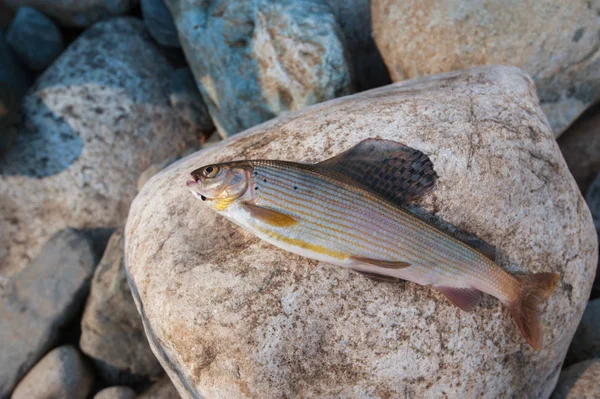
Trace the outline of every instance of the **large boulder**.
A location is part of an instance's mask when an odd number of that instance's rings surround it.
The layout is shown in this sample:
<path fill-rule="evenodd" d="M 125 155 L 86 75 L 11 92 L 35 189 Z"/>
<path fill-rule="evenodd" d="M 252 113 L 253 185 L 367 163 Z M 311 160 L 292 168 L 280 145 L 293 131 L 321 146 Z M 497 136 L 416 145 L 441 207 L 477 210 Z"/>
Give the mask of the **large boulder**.
<path fill-rule="evenodd" d="M 69 345 L 65 345 L 54 349 L 40 360 L 17 386 L 11 397 L 13 399 L 52 399 L 57 398 L 86 399 L 91 390 L 94 380 L 93 372 L 77 349 Z"/>
<path fill-rule="evenodd" d="M 0 362 L 0 397 L 4 398 L 10 393 L 16 382 L 56 343 L 62 328 L 69 324 L 74 316 L 80 311 L 89 290 L 89 283 L 96 263 L 90 242 L 84 235 L 72 230 L 66 230 L 58 233 L 49 241 L 35 261 L 8 281 L 0 280 L 2 291 L 0 298 Z"/>
<path fill-rule="evenodd" d="M 200 3 L 194 0 L 166 0 L 178 30 L 181 43 L 214 122 L 220 134 L 225 137 L 239 132 L 288 111 L 297 110 L 309 105 L 347 94 L 352 91 L 351 72 L 344 43 L 344 37 L 330 8 L 323 0 L 222 0 Z"/>
<path fill-rule="evenodd" d="M 40 11 L 44 14 L 56 20 L 62 25 L 73 27 L 86 27 L 101 20 L 124 14 L 132 8 L 138 1 L 136 0 L 3 0 L 6 4 L 14 9 L 26 6 L 32 7 Z"/>
<path fill-rule="evenodd" d="M 202 133 L 177 115 L 170 106 L 168 92 L 173 69 L 154 44 L 141 21 L 133 18 L 118 18 L 97 24 L 87 30 L 47 69 L 24 99 L 22 128 L 13 146 L 0 161 L 0 237 L 0 275 L 10 276 L 19 270 L 40 251 L 43 244 L 57 231 L 66 227 L 83 228 L 113 227 L 122 224 L 136 190 L 137 176 L 150 165 L 164 160 L 198 143 Z"/>
<path fill-rule="evenodd" d="M 181 160 L 150 179 L 133 202 L 127 222 L 125 256 L 132 290 L 153 350 L 183 397 L 477 397 L 547 397 L 551 393 L 569 344 L 584 309 L 597 263 L 597 240 L 590 213 L 560 153 L 538 101 L 532 79 L 513 67 L 482 67 L 400 83 L 321 104 L 271 121 Z M 460 311 L 433 289 L 412 284 L 380 284 L 342 268 L 310 260 L 282 251 L 241 230 L 204 206 L 184 186 L 191 170 L 207 163 L 266 158 L 316 163 L 371 137 L 395 140 L 428 153 L 439 176 L 437 188 L 417 205 L 462 230 L 469 231 L 497 248 L 499 265 L 513 272 L 560 272 L 560 283 L 555 293 L 541 309 L 545 335 L 544 349 L 538 354 L 525 343 L 506 308 L 490 296 L 470 314 Z"/>
<path fill-rule="evenodd" d="M 419 0 L 372 0 L 373 35 L 393 80 L 397 81 L 479 65 L 503 64 L 517 66 L 531 75 L 536 84 L 541 105 L 556 136 L 560 135 L 600 94 L 600 35 L 598 20 L 600 12 L 600 2 L 583 0 L 568 1 L 556 0 L 527 0 L 508 4 L 503 0 L 488 0 L 481 2 L 462 0 L 423 3 Z"/>
<path fill-rule="evenodd" d="M 115 232 L 109 241 L 105 252 L 97 267 L 92 280 L 90 293 L 81 322 L 81 336 L 79 345 L 82 351 L 92 359 L 102 379 L 112 385 L 140 386 L 156 380 L 165 373 L 151 351 L 144 333 L 142 323 L 133 301 L 125 273 L 123 261 L 123 238 L 121 232 Z"/>

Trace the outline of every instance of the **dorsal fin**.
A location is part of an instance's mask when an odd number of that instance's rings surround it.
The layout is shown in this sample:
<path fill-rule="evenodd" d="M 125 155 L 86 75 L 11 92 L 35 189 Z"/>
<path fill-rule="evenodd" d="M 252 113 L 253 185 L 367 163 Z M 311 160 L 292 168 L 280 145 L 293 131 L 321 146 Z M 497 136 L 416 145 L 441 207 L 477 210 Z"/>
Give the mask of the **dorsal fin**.
<path fill-rule="evenodd" d="M 380 139 L 367 139 L 346 151 L 336 156 L 314 165 L 327 171 L 333 171 L 346 176 L 397 204 L 401 204 L 415 200 L 433 189 L 436 181 L 437 175 L 429 158 L 420 151 L 393 141 Z"/>

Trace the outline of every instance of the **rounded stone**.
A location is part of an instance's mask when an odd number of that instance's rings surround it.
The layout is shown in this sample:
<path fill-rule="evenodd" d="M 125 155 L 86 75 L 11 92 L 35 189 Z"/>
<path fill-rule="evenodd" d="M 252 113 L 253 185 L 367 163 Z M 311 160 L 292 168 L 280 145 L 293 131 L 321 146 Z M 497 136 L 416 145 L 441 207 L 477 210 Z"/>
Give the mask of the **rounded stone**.
<path fill-rule="evenodd" d="M 91 390 L 94 380 L 93 373 L 80 354 L 74 347 L 69 345 L 59 347 L 51 351 L 35 365 L 17 386 L 12 394 L 11 399 L 27 399 L 36 398 L 43 399 L 62 398 L 85 399 Z"/>
<path fill-rule="evenodd" d="M 600 359 L 600 299 L 595 299 L 588 304 L 570 346 L 566 361 L 570 364 L 578 363 L 587 360 L 596 358 Z"/>
<path fill-rule="evenodd" d="M 504 0 L 488 0 L 484 3 L 467 0 L 455 0 L 425 3 L 419 0 L 373 0 L 371 4 L 373 27 L 373 35 L 394 82 L 478 65 L 513 65 L 522 69 L 533 77 L 542 108 L 557 138 L 589 106 L 593 104 L 600 94 L 600 40 L 598 20 L 600 13 L 600 2 L 583 0 L 526 0 L 513 3 L 509 6 Z"/>
<path fill-rule="evenodd" d="M 177 30 L 169 11 L 163 0 L 141 0 L 140 4 L 144 21 L 152 37 L 160 44 L 164 46 L 177 48 L 181 47 L 178 37 Z"/>
<path fill-rule="evenodd" d="M 560 367 L 587 301 L 597 263 L 598 245 L 590 213 L 565 163 L 539 104 L 531 78 L 512 67 L 482 67 L 409 81 L 338 99 L 285 115 L 180 160 L 149 180 L 132 203 L 125 233 L 125 257 L 129 280 L 151 347 L 183 397 L 483 397 L 548 397 L 557 379 Z M 422 151 L 429 156 L 439 177 L 436 188 L 417 205 L 461 230 L 470 232 L 496 247 L 499 265 L 512 272 L 559 272 L 561 281 L 556 291 L 540 309 L 544 332 L 544 348 L 538 353 L 529 347 L 519 333 L 507 308 L 489 296 L 471 314 L 460 311 L 435 290 L 410 283 L 396 284 L 378 283 L 338 267 L 312 261 L 278 249 L 250 235 L 205 207 L 184 185 L 191 171 L 203 165 L 240 159 L 276 159 L 310 163 L 322 161 L 368 138 L 391 139 Z"/>
<path fill-rule="evenodd" d="M 62 35 L 59 29 L 54 22 L 38 11 L 30 7 L 23 7 L 18 9 L 14 19 L 11 24 L 7 32 L 7 41 L 13 50 L 28 67 L 35 71 L 43 70 L 53 62 L 62 52 L 64 47 Z"/>
<path fill-rule="evenodd" d="M 559 380 L 553 393 L 550 399 L 594 399 L 600 397 L 600 359 L 595 359 L 575 364 L 566 368 L 561 372 Z"/>
<path fill-rule="evenodd" d="M 128 387 L 124 386 L 115 386 L 107 388 L 102 390 L 95 395 L 93 399 L 135 399 L 136 395 L 134 390 Z"/>

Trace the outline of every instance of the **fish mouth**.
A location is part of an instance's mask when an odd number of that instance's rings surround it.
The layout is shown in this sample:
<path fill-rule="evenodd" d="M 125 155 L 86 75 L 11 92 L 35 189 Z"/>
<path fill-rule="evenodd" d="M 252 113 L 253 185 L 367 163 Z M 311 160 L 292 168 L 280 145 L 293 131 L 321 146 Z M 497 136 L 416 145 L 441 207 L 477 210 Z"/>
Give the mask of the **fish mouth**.
<path fill-rule="evenodd" d="M 207 197 L 203 195 L 197 191 L 199 183 L 200 182 L 196 179 L 192 180 L 187 180 L 186 185 L 197 199 L 201 199 L 202 201 L 206 201 Z"/>

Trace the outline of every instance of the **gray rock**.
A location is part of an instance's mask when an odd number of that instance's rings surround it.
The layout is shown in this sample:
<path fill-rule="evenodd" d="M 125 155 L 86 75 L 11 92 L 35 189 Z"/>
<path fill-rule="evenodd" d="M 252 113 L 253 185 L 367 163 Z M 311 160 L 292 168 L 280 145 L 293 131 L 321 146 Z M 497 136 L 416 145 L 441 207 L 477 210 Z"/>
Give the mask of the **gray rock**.
<path fill-rule="evenodd" d="M 169 99 L 172 107 L 178 115 L 197 130 L 208 133 L 214 130 L 214 125 L 204 102 L 195 82 L 194 77 L 190 69 L 186 67 L 175 70 L 171 78 Z"/>
<path fill-rule="evenodd" d="M 372 36 L 372 28 L 371 19 L 370 0 L 326 0 L 332 10 L 342 29 L 353 66 L 355 84 L 357 91 L 363 91 L 392 83 L 389 74 Z"/>
<path fill-rule="evenodd" d="M 77 349 L 69 345 L 58 347 L 51 351 L 39 361 L 19 383 L 12 394 L 11 399 L 52 399 L 56 398 L 85 399 L 91 390 L 94 380 L 93 373 Z"/>
<path fill-rule="evenodd" d="M 34 8 L 57 21 L 62 25 L 70 27 L 87 27 L 98 21 L 127 13 L 138 1 L 136 0 L 3 0 L 6 4 L 16 10 L 20 7 L 30 6 Z"/>
<path fill-rule="evenodd" d="M 163 0 L 141 0 L 140 2 L 144 21 L 151 35 L 160 45 L 171 47 L 181 47 L 178 37 L 177 31 L 169 10 Z"/>
<path fill-rule="evenodd" d="M 600 2 L 584 0 L 565 1 L 559 0 L 525 0 L 509 5 L 503 0 L 487 0 L 484 5 L 468 0 L 456 0 L 426 3 L 419 0 L 373 0 L 371 4 L 374 37 L 389 70 L 393 81 L 397 81 L 479 65 L 507 64 L 517 66 L 532 76 L 537 88 L 538 97 L 554 133 L 558 137 L 600 94 L 600 40 L 598 18 L 600 14 Z"/>
<path fill-rule="evenodd" d="M 169 104 L 169 85 L 173 69 L 148 34 L 142 21 L 134 18 L 116 18 L 96 25 L 84 31 L 40 77 L 25 99 L 22 107 L 23 123 L 15 144 L 0 160 L 0 238 L 0 274 L 7 277 L 17 272 L 39 253 L 43 244 L 57 231 L 67 227 L 82 228 L 113 228 L 123 224 L 131 200 L 136 192 L 136 181 L 140 173 L 152 164 L 168 159 L 190 147 L 198 147 L 202 137 L 196 129 L 184 123 Z"/>
<path fill-rule="evenodd" d="M 21 62 L 17 58 L 10 48 L 6 40 L 4 33 L 0 30 L 0 83 L 4 83 L 12 88 L 16 94 L 19 100 L 24 96 L 31 84 L 31 74 Z"/>
<path fill-rule="evenodd" d="M 596 229 L 597 234 L 600 240 L 600 173 L 599 173 L 589 187 L 587 191 L 585 199 L 588 206 L 590 208 Z M 594 282 L 591 295 L 592 298 L 596 298 L 600 297 L 600 272 L 597 272 Z M 600 325 L 595 326 L 596 333 L 600 332 Z M 597 338 L 599 342 L 593 345 L 600 347 L 600 338 Z M 598 349 L 598 353 L 600 356 L 600 349 Z"/>
<path fill-rule="evenodd" d="M 566 360 L 566 364 L 572 364 L 596 358 L 600 360 L 600 298 L 589 302 L 586 308 L 576 332 L 570 345 Z"/>
<path fill-rule="evenodd" d="M 532 79 L 513 67 L 482 67 L 404 82 L 332 101 L 276 119 L 182 159 L 149 180 L 132 203 L 126 226 L 125 257 L 132 291 L 152 349 L 183 397 L 446 397 L 521 398 L 549 396 L 586 303 L 598 259 L 598 245 L 589 211 L 560 153 L 538 101 Z M 427 153 L 439 177 L 436 189 L 417 204 L 438 217 L 485 240 L 497 249 L 499 265 L 513 272 L 556 271 L 562 276 L 557 290 L 541 309 L 544 332 L 544 349 L 538 354 L 525 343 L 505 306 L 489 297 L 471 313 L 460 312 L 435 290 L 413 284 L 380 284 L 333 265 L 311 261 L 278 249 L 246 233 L 208 209 L 190 194 L 184 182 L 191 171 L 204 164 L 228 160 L 269 158 L 314 163 L 333 156 L 370 137 L 396 140 Z"/>
<path fill-rule="evenodd" d="M 599 104 L 587 110 L 557 141 L 570 170 L 578 184 L 582 192 L 586 192 L 588 187 L 598 173 L 600 173 L 600 102 Z"/>
<path fill-rule="evenodd" d="M 135 399 L 136 395 L 134 390 L 130 388 L 125 386 L 114 386 L 112 387 L 106 388 L 96 394 L 93 399 Z"/>
<path fill-rule="evenodd" d="M 3 82 L 0 82 L 0 157 L 11 148 L 15 141 L 18 133 L 18 127 L 20 119 L 19 112 L 19 103 L 15 92 L 11 86 Z"/>
<path fill-rule="evenodd" d="M 23 7 L 18 9 L 16 15 L 7 32 L 6 40 L 12 49 L 29 68 L 33 70 L 43 70 L 53 62 L 60 54 L 64 48 L 62 34 L 54 22 L 38 11 L 29 7 Z"/>
<path fill-rule="evenodd" d="M 559 380 L 553 393 L 550 399 L 595 399 L 600 398 L 600 359 L 594 359 L 572 365 L 561 372 Z"/>
<path fill-rule="evenodd" d="M 56 234 L 44 247 L 37 259 L 10 280 L 5 280 L 0 299 L 0 343 L 0 397 L 6 397 L 11 391 L 15 384 L 55 343 L 60 329 L 69 323 L 74 315 L 80 310 L 89 289 L 89 282 L 93 273 L 95 262 L 90 243 L 85 237 L 73 230 L 66 230 Z"/>
<path fill-rule="evenodd" d="M 149 389 L 145 391 L 136 398 L 140 399 L 180 399 L 181 397 L 178 393 L 175 387 L 169 378 L 165 377 L 160 381 L 152 385 Z"/>
<path fill-rule="evenodd" d="M 145 337 L 141 320 L 133 301 L 125 273 L 122 251 L 123 241 L 121 232 L 113 234 L 93 277 L 91 288 L 81 323 L 80 349 L 94 361 L 96 369 L 105 381 L 112 385 L 139 386 L 158 379 L 164 372 L 152 352 Z"/>
<path fill-rule="evenodd" d="M 222 136 L 229 136 L 286 112 L 300 109 L 312 104 L 348 94 L 352 91 L 352 78 L 344 43 L 344 37 L 330 8 L 323 0 L 239 0 L 202 3 L 192 0 L 166 0 L 176 24 L 182 46 L 217 129 Z"/>

